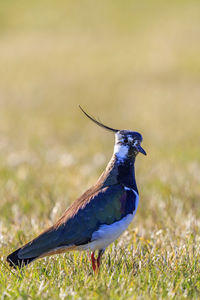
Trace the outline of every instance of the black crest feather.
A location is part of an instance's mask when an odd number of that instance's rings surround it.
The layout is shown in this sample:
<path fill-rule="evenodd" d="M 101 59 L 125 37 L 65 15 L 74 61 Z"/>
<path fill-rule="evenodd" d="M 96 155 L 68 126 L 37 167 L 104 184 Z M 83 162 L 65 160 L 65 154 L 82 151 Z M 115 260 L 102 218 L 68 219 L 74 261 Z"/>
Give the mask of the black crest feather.
<path fill-rule="evenodd" d="M 79 104 L 79 107 L 84 114 L 92 121 L 99 126 L 109 131 L 115 132 L 115 133 L 119 131 L 119 130 L 109 127 L 96 120 L 95 118 L 90 116 L 89 114 L 85 112 L 81 106 Z"/>

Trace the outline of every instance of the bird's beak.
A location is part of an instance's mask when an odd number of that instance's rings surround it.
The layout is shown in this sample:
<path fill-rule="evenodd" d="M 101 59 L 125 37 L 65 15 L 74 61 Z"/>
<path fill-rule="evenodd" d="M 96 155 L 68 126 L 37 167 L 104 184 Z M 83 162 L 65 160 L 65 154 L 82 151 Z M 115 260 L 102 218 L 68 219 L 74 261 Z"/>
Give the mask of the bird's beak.
<path fill-rule="evenodd" d="M 140 145 L 136 146 L 136 147 L 138 151 L 139 152 L 143 154 L 143 155 L 147 155 L 147 154 L 143 148 L 142 149 L 141 145 Z"/>

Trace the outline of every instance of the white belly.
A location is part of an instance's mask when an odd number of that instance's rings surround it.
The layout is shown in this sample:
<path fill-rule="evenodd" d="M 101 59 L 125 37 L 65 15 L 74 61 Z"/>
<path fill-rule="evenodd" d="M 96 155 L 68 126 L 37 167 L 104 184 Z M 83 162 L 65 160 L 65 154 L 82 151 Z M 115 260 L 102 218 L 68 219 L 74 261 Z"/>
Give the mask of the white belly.
<path fill-rule="evenodd" d="M 132 214 L 129 214 L 125 217 L 119 221 L 116 222 L 110 225 L 101 225 L 99 229 L 93 233 L 92 238 L 90 243 L 84 245 L 78 246 L 79 251 L 80 250 L 85 250 L 89 249 L 92 251 L 97 250 L 104 249 L 110 244 L 116 240 L 127 228 L 133 219 L 135 215 L 137 208 L 139 200 L 138 194 L 134 191 L 136 195 L 135 209 Z"/>

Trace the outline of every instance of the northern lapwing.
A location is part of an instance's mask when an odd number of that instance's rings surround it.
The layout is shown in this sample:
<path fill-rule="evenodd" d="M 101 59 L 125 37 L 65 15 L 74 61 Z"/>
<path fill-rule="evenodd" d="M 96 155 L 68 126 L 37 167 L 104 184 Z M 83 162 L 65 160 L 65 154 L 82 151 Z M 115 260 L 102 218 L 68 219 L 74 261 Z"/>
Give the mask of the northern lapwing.
<path fill-rule="evenodd" d="M 106 126 L 89 115 L 80 107 L 83 113 L 92 121 L 105 129 L 115 133 L 115 142 L 113 155 L 105 170 L 95 184 L 84 193 L 83 195 L 73 202 L 71 206 L 66 210 L 61 218 L 52 226 L 43 232 L 37 237 L 8 256 L 7 260 L 11 266 L 20 268 L 39 258 L 74 250 L 87 250 L 91 251 L 91 255 L 92 267 L 94 271 L 99 269 L 101 258 L 106 248 L 120 236 L 127 228 L 133 219 L 138 206 L 139 198 L 135 175 L 135 160 L 138 153 L 147 154 L 141 146 L 142 136 L 140 133 L 128 130 L 119 130 Z M 94 254 L 98 250 L 97 260 Z"/>

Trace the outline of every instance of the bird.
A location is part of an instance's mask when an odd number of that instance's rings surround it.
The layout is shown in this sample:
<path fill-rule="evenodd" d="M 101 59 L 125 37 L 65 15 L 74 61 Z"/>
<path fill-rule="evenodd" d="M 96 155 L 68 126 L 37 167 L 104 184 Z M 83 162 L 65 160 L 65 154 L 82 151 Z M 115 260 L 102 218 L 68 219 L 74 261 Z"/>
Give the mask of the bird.
<path fill-rule="evenodd" d="M 133 219 L 138 208 L 139 196 L 135 175 L 135 160 L 138 153 L 147 154 L 141 145 L 143 138 L 139 132 L 128 130 L 118 130 L 105 125 L 95 118 L 87 113 L 80 105 L 79 107 L 84 115 L 97 125 L 115 134 L 114 152 L 108 164 L 96 183 L 72 203 L 56 223 L 44 231 L 38 236 L 9 255 L 6 259 L 10 266 L 19 269 L 40 258 L 75 250 L 88 250 L 91 255 L 91 262 L 94 273 L 99 271 L 102 256 L 106 248 L 118 238 L 127 228 Z M 98 252 L 95 258 L 96 250 Z"/>

